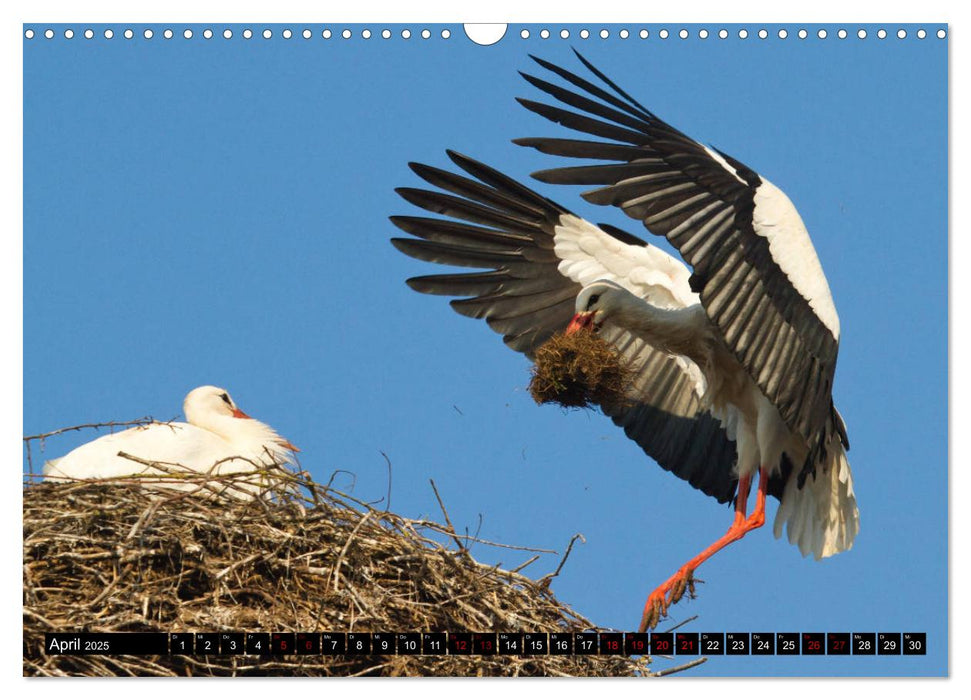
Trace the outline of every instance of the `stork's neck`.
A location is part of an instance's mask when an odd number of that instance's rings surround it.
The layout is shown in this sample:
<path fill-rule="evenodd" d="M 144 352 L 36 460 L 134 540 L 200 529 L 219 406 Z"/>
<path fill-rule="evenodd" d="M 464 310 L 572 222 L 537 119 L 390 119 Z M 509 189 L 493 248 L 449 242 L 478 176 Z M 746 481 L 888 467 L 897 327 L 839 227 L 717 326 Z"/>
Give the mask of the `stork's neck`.
<path fill-rule="evenodd" d="M 625 290 L 617 298 L 617 304 L 610 317 L 611 321 L 635 334 L 651 345 L 670 354 L 686 356 L 700 366 L 705 368 L 710 358 L 712 340 L 708 318 L 700 304 L 672 309 L 658 307 Z"/>

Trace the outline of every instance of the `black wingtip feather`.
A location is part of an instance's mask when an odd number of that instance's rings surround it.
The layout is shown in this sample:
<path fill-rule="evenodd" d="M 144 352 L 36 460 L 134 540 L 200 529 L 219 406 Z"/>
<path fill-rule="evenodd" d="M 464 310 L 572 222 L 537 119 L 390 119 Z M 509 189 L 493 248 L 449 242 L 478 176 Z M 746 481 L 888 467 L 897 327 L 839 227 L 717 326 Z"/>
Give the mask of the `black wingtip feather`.
<path fill-rule="evenodd" d="M 428 165 L 421 163 L 414 162 L 409 164 L 410 169 L 419 177 L 428 182 L 428 176 L 431 172 L 439 170 Z M 396 188 L 396 193 L 399 188 Z"/>
<path fill-rule="evenodd" d="M 495 186 L 493 180 L 498 179 L 502 181 L 510 179 L 493 168 L 471 157 L 451 149 L 446 149 L 446 154 L 453 163 L 459 167 L 465 172 L 491 185 Z M 490 178 L 481 176 L 481 173 L 494 176 Z"/>
<path fill-rule="evenodd" d="M 412 243 L 414 239 L 395 238 L 391 238 L 390 241 L 393 246 L 400 251 L 407 254 L 406 249 L 408 245 Z M 390 217 L 393 219 L 395 217 Z"/>
<path fill-rule="evenodd" d="M 538 181 L 548 184 L 552 184 L 556 180 L 552 177 L 557 173 L 557 169 L 544 169 L 546 170 L 535 171 L 530 174 L 530 176 Z"/>
<path fill-rule="evenodd" d="M 641 104 L 609 78 L 574 48 L 575 53 L 584 66 L 600 79 L 620 96 L 652 117 L 654 117 L 653 113 Z"/>
<path fill-rule="evenodd" d="M 525 202 L 531 203 L 547 211 L 552 211 L 560 214 L 569 213 L 569 211 L 555 202 L 543 196 L 507 175 L 483 163 L 449 149 L 445 152 L 455 164 L 473 177 L 491 186 L 520 198 Z"/>
<path fill-rule="evenodd" d="M 625 230 L 613 225 L 606 223 L 598 223 L 597 226 L 603 231 L 614 238 L 628 245 L 633 245 L 645 247 L 650 247 L 649 243 L 635 235 Z"/>
<path fill-rule="evenodd" d="M 551 62 L 536 56 L 530 54 L 530 58 L 531 58 L 539 65 L 545 69 L 555 73 L 558 73 L 566 70 L 556 65 Z"/>
<path fill-rule="evenodd" d="M 423 163 L 413 161 L 409 161 L 407 165 L 410 170 L 415 173 L 420 175 L 420 170 L 426 167 Z"/>
<path fill-rule="evenodd" d="M 396 187 L 394 190 L 396 194 L 409 203 L 428 209 L 421 204 L 423 198 L 429 194 L 427 191 L 416 188 L 408 187 Z"/>
<path fill-rule="evenodd" d="M 421 292 L 421 277 L 413 277 L 405 280 L 406 285 L 410 288 L 415 291 Z"/>
<path fill-rule="evenodd" d="M 416 217 L 401 215 L 392 215 L 388 217 L 392 224 L 399 229 L 407 233 L 412 233 L 412 229 L 414 228 L 413 222 Z M 400 239 L 392 238 L 391 241 L 400 251 L 401 249 L 396 241 L 410 241 L 414 239 Z"/>

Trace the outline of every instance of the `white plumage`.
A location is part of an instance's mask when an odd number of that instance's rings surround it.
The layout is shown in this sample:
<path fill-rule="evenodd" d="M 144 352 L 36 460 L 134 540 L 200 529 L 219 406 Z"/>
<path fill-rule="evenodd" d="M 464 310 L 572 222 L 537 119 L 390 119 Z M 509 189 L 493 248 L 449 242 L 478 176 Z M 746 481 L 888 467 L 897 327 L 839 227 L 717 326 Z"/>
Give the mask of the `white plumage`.
<path fill-rule="evenodd" d="M 768 240 L 772 259 L 776 262 L 791 284 L 809 303 L 815 314 L 838 341 L 840 331 L 839 320 L 827 281 L 805 226 L 797 210 L 785 193 L 762 176 L 761 182 L 754 192 L 752 226 L 754 233 Z"/>
<path fill-rule="evenodd" d="M 268 474 L 274 469 L 291 462 L 294 447 L 267 425 L 242 413 L 224 389 L 211 386 L 202 386 L 191 391 L 184 400 L 183 408 L 187 423 L 153 423 L 105 436 L 81 446 L 61 458 L 48 461 L 44 467 L 45 479 L 51 481 L 102 479 L 137 480 L 138 484 L 185 490 L 224 491 L 236 497 L 248 498 L 275 482 Z M 253 476 L 234 476 L 232 480 L 218 480 L 226 475 L 243 475 L 249 473 Z"/>

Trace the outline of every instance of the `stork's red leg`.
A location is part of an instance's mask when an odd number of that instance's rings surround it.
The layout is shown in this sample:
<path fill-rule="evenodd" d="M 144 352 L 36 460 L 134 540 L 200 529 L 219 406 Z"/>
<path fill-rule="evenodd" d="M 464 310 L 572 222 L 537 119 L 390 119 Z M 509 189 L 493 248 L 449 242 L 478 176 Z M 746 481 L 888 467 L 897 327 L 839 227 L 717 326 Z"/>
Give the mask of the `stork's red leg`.
<path fill-rule="evenodd" d="M 747 501 L 750 487 L 751 476 L 740 477 L 738 488 L 733 522 L 726 533 L 707 548 L 680 568 L 674 575 L 651 593 L 646 604 L 639 629 L 642 633 L 649 627 L 653 628 L 661 617 L 666 615 L 668 607 L 679 600 L 685 588 L 692 578 L 694 570 L 713 555 L 728 545 L 742 538 L 746 533 L 763 525 L 765 520 L 766 492 L 769 480 L 767 471 L 764 467 L 760 469 L 755 508 L 750 516 L 746 518 Z"/>

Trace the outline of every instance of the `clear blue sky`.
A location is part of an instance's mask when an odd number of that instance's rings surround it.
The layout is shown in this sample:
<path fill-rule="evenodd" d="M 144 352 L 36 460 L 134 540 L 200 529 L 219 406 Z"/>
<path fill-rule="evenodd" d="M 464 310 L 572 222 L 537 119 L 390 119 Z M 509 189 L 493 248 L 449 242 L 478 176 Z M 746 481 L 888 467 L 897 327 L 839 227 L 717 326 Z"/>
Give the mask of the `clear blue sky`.
<path fill-rule="evenodd" d="M 86 422 L 177 417 L 186 391 L 208 382 L 226 387 L 245 411 L 271 424 L 301 449 L 301 464 L 322 482 L 344 469 L 336 484 L 363 500 L 379 500 L 388 490 L 384 451 L 393 463 L 392 509 L 407 516 L 441 518 L 428 479 L 435 479 L 455 525 L 493 541 L 562 550 L 577 531 L 586 536 L 552 586 L 557 596 L 600 626 L 633 629 L 648 592 L 727 527 L 732 512 L 658 468 L 603 415 L 535 406 L 526 392 L 529 365 L 481 322 L 459 317 L 440 299 L 415 294 L 403 282 L 409 276 L 443 270 L 401 256 L 387 241 L 398 233 L 387 216 L 417 213 L 392 188 L 419 184 L 406 165 L 411 160 L 446 166 L 445 148 L 460 150 L 521 179 L 555 161 L 509 143 L 512 137 L 567 134 L 516 105 L 513 97 L 538 95 L 516 73 L 535 69 L 528 52 L 577 70 L 573 46 L 675 127 L 738 158 L 783 188 L 799 208 L 829 279 L 843 327 L 834 398 L 848 425 L 862 530 L 852 551 L 815 563 L 765 527 L 700 568 L 700 598 L 672 608 L 674 621 L 698 614 L 689 631 L 926 631 L 927 657 L 718 657 L 693 672 L 698 675 L 940 675 L 947 671 L 947 42 L 929 37 L 879 40 L 872 25 L 867 40 L 837 38 L 831 24 L 828 38 L 799 40 L 791 23 L 788 40 L 777 39 L 778 25 L 748 25 L 749 39 L 689 38 L 639 38 L 581 39 L 559 40 L 521 39 L 516 25 L 496 47 L 476 47 L 452 24 L 450 40 L 419 38 L 417 24 L 410 39 L 359 38 L 323 40 L 316 24 L 313 39 L 294 38 L 242 39 L 243 25 L 213 25 L 216 37 L 182 39 L 183 25 L 150 25 L 156 37 L 125 40 L 119 24 L 112 39 L 62 35 L 24 40 L 24 435 Z M 586 205 L 572 188 L 536 187 L 582 216 L 650 235 L 618 212 Z M 474 544 L 476 558 L 514 568 L 529 555 Z M 95 433 L 50 440 L 40 459 L 60 456 Z M 554 569 L 560 557 L 548 556 L 524 570 L 536 578 Z"/>

